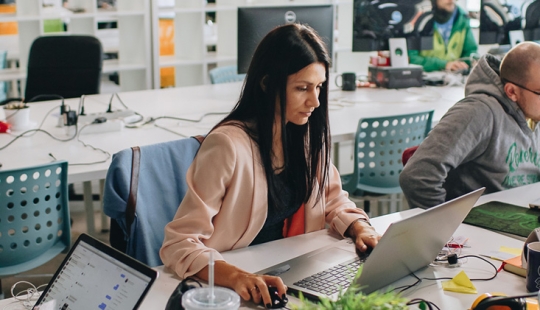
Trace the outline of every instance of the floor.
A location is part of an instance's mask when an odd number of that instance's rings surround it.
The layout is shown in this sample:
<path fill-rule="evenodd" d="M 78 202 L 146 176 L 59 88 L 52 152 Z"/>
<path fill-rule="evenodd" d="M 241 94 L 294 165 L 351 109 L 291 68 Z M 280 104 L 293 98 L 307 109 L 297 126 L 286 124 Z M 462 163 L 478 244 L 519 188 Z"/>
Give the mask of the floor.
<path fill-rule="evenodd" d="M 2 278 L 2 288 L 5 298 L 11 297 L 11 287 L 16 283 L 20 281 L 28 281 L 37 287 L 42 284 L 46 284 L 57 269 L 61 263 L 65 256 L 65 254 L 59 254 L 56 258 L 37 268 L 13 277 Z M 76 240 L 81 233 L 86 232 L 86 215 L 82 201 L 70 201 L 69 204 L 71 216 L 73 223 L 71 231 L 72 233 L 72 243 Z M 108 232 L 101 232 L 101 226 L 100 211 L 95 211 L 95 219 L 97 236 L 96 237 L 102 241 L 108 243 Z M 19 283 L 15 288 L 15 293 L 29 288 L 27 284 Z M 95 203 L 94 209 L 99 209 L 97 200 Z"/>

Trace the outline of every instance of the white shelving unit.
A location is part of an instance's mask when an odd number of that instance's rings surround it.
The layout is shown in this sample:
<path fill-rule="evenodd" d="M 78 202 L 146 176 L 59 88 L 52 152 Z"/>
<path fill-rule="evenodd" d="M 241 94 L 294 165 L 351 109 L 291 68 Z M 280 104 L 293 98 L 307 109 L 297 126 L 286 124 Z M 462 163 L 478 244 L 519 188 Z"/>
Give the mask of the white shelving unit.
<path fill-rule="evenodd" d="M 103 73 L 119 72 L 121 91 L 148 89 L 152 88 L 152 68 L 151 29 L 150 0 L 117 0 L 115 9 L 98 9 L 96 0 L 68 0 L 69 7 L 73 9 L 82 9 L 80 14 L 59 6 L 49 7 L 43 7 L 43 0 L 16 0 L 16 14 L 0 14 L 0 22 L 14 21 L 18 23 L 18 36 L 9 36 L 8 47 L 0 43 L 0 48 L 8 48 L 8 58 L 19 60 L 19 68 L 6 70 L 0 70 L 0 81 L 7 81 L 15 78 L 21 80 L 26 78 L 26 70 L 29 52 L 32 42 L 39 36 L 48 35 L 79 34 L 96 36 L 102 43 L 105 52 L 118 52 L 118 59 L 104 61 Z M 61 19 L 68 24 L 67 32 L 44 33 L 44 21 L 52 19 Z M 117 21 L 118 29 L 98 29 L 98 23 L 105 21 Z"/>
<path fill-rule="evenodd" d="M 205 0 L 152 0 L 153 55 L 159 55 L 159 16 L 174 16 L 174 34 L 175 52 L 174 56 L 166 56 L 154 57 L 154 88 L 160 88 L 160 68 L 169 67 L 175 67 L 175 87 L 210 83 L 208 73 L 210 68 L 217 66 L 237 64 L 237 7 L 242 6 L 270 6 L 277 5 L 292 6 L 314 4 L 334 4 L 334 13 L 337 17 L 335 27 L 334 57 L 335 61 L 333 70 L 340 71 L 340 67 L 352 71 L 351 62 L 356 62 L 360 54 L 350 52 L 352 48 L 352 16 L 353 0 L 216 0 L 216 3 L 209 3 Z M 215 12 L 216 22 L 212 28 L 206 24 L 206 14 L 210 12 Z M 215 45 L 215 51 L 209 52 L 207 47 Z M 166 7 L 158 4 L 166 2 Z M 367 62 L 362 63 L 367 69 Z"/>

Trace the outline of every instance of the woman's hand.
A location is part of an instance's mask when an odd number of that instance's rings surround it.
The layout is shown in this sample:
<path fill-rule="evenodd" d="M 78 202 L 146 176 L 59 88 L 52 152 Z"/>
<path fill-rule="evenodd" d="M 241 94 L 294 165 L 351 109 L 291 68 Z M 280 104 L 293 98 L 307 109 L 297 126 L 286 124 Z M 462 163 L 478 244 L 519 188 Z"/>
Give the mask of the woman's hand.
<path fill-rule="evenodd" d="M 365 253 L 369 248 L 374 248 L 378 242 L 381 237 L 369 223 L 365 221 L 361 220 L 357 220 L 352 223 L 349 227 L 347 231 L 347 235 L 352 238 L 358 251 L 361 253 Z"/>
<path fill-rule="evenodd" d="M 214 268 L 214 281 L 216 285 L 230 288 L 236 291 L 242 299 L 247 301 L 251 300 L 257 304 L 263 303 L 268 309 L 271 305 L 272 301 L 267 287 L 270 286 L 277 288 L 279 296 L 283 299 L 284 302 L 287 302 L 286 291 L 287 293 L 287 287 L 279 277 L 265 275 L 261 275 L 249 273 L 238 268 L 223 261 L 216 261 Z M 208 281 L 208 267 L 204 267 L 200 272 L 195 275 L 204 280 Z"/>

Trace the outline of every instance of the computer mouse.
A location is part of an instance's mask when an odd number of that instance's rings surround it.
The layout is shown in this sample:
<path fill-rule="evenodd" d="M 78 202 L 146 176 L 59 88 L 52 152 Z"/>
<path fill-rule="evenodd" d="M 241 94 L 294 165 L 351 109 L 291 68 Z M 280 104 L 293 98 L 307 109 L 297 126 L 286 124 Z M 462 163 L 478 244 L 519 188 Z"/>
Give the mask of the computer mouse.
<path fill-rule="evenodd" d="M 284 300 L 279 296 L 278 289 L 275 287 L 269 286 L 268 289 L 271 299 L 271 304 L 269 308 L 273 309 L 285 307 L 288 301 L 287 297 L 285 296 Z M 260 305 L 266 307 L 263 300 L 261 299 Z"/>

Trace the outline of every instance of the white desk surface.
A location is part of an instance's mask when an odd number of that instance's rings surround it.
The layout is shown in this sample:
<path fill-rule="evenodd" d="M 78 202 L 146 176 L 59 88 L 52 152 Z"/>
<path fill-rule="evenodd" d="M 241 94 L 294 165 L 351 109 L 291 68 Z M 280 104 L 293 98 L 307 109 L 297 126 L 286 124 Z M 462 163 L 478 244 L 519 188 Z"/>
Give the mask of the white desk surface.
<path fill-rule="evenodd" d="M 325 246 L 337 240 L 335 236 L 330 234 L 325 230 L 237 250 L 223 253 L 227 261 L 242 268 L 247 271 L 254 272 Z M 425 280 L 419 285 L 403 294 L 407 298 L 423 298 L 433 302 L 443 309 L 468 309 L 479 294 L 489 292 L 503 292 L 509 295 L 526 294 L 525 279 L 502 270 L 493 281 L 474 281 L 478 294 L 464 294 L 442 291 L 441 281 L 433 281 Z M 501 246 L 513 248 L 522 248 L 523 242 L 513 238 L 470 225 L 462 224 L 453 236 L 468 236 L 470 248 L 464 248 L 462 254 L 483 254 L 499 250 Z M 170 295 L 179 283 L 179 278 L 161 266 L 156 268 L 160 273 L 158 278 L 139 309 L 164 309 Z M 494 269 L 483 261 L 470 257 L 460 268 L 448 268 L 441 266 L 426 268 L 415 273 L 421 277 L 453 277 L 463 269 L 470 278 L 486 278 L 493 275 Z M 538 198 L 540 191 L 540 182 L 526 186 L 483 196 L 478 200 L 477 205 L 493 200 L 498 200 L 525 206 L 530 200 Z M 413 209 L 374 218 L 371 222 L 378 232 L 383 233 L 391 223 L 423 211 L 417 209 Z M 395 287 L 413 283 L 415 278 L 408 276 L 391 285 Z M 0 300 L 0 309 L 11 303 L 13 299 Z M 255 308 L 253 303 L 243 302 L 242 309 Z M 24 308 L 18 305 L 10 305 L 8 309 L 15 310 Z M 501 261 L 490 260 L 496 267 L 500 267 Z M 294 302 L 294 298 L 290 297 L 290 302 Z"/>
<path fill-rule="evenodd" d="M 438 121 L 453 104 L 463 97 L 463 87 L 447 87 L 427 88 L 395 89 L 359 89 L 355 91 L 345 92 L 333 88 L 330 93 L 330 124 L 333 142 L 352 140 L 359 118 L 410 113 L 435 109 L 434 122 Z M 240 94 L 241 83 L 229 83 L 188 87 L 127 92 L 118 94 L 126 105 L 146 117 L 173 116 L 194 119 L 198 119 L 206 113 L 213 112 L 227 113 L 233 108 Z M 225 115 L 206 116 L 201 122 L 197 123 L 159 119 L 156 123 L 168 129 L 159 128 L 152 124 L 136 129 L 125 128 L 121 131 L 95 134 L 81 134 L 80 139 L 86 143 L 105 150 L 112 154 L 135 145 L 139 146 L 168 141 L 199 134 L 204 134 Z M 51 153 L 58 159 L 66 159 L 70 164 L 100 161 L 106 158 L 105 154 L 86 148 L 75 140 L 68 142 L 59 142 L 39 132 L 31 137 L 23 137 L 0 152 L 0 162 L 6 170 L 49 162 L 53 159 L 47 154 Z M 109 159 L 106 163 L 81 166 L 70 165 L 68 175 L 69 183 L 104 179 L 110 163 Z M 84 106 L 86 113 L 105 112 L 111 95 L 87 95 Z M 40 124 L 47 112 L 60 104 L 59 100 L 47 102 L 31 103 L 31 121 Z M 47 130 L 57 137 L 63 139 L 68 138 L 65 129 L 56 127 L 59 108 L 46 119 L 42 128 Z M 6 134 L 0 134 L 0 147 L 8 143 L 13 137 Z M 73 110 L 78 108 L 79 99 L 70 99 L 65 101 Z M 116 97 L 113 101 L 113 109 L 123 109 Z"/>
<path fill-rule="evenodd" d="M 316 232 L 237 250 L 223 253 L 227 261 L 249 272 L 255 272 L 322 247 L 337 241 L 336 237 L 324 230 Z M 441 281 L 433 281 L 425 280 L 419 285 L 405 292 L 404 296 L 409 299 L 416 298 L 422 298 L 433 302 L 443 309 L 468 309 L 479 294 L 490 292 L 503 292 L 509 295 L 526 294 L 525 278 L 503 271 L 492 281 L 474 281 L 478 294 L 464 294 L 442 291 Z M 465 236 L 469 238 L 468 243 L 471 247 L 463 249 L 462 255 L 471 254 L 477 255 L 499 250 L 502 245 L 511 248 L 521 248 L 524 243 L 520 240 L 466 224 L 462 224 L 453 236 Z M 470 258 L 459 268 L 447 268 L 442 266 L 426 268 L 416 273 L 419 277 L 453 277 L 463 269 L 470 278 L 487 278 L 493 275 L 495 269 L 483 261 L 476 258 Z M 140 309 L 163 309 L 170 295 L 179 283 L 179 279 L 168 270 L 158 267 L 160 274 L 159 278 L 152 288 L 142 305 Z M 528 202 L 540 197 L 540 182 L 518 188 L 482 196 L 476 206 L 488 201 L 497 200 L 524 206 L 527 206 Z M 370 221 L 380 234 L 385 231 L 391 223 L 423 211 L 417 209 L 413 209 L 374 218 Z M 415 283 L 415 278 L 408 276 L 396 282 L 391 286 L 395 287 Z M 254 308 L 254 304 L 243 302 L 242 308 Z M 502 263 L 499 261 L 488 259 L 498 268 Z M 294 303 L 294 298 L 289 299 Z"/>

